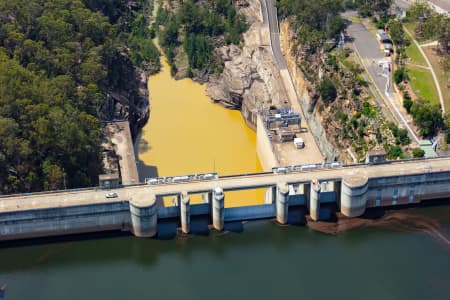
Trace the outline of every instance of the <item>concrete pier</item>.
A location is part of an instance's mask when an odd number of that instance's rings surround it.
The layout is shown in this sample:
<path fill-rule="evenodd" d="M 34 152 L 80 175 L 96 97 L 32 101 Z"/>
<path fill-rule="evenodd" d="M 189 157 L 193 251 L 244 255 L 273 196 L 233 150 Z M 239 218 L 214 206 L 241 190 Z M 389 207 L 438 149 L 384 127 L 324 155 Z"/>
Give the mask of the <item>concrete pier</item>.
<path fill-rule="evenodd" d="M 265 193 L 265 197 L 264 202 L 266 204 L 271 204 L 275 203 L 276 199 L 277 187 L 275 186 L 276 187 L 271 187 L 266 189 Z"/>
<path fill-rule="evenodd" d="M 334 181 L 333 184 L 333 191 L 335 192 L 336 200 L 337 209 L 340 210 L 341 204 L 341 188 L 342 182 L 340 181 Z"/>
<path fill-rule="evenodd" d="M 277 185 L 276 208 L 276 215 L 277 221 L 281 224 L 286 224 L 288 220 L 288 202 L 289 186 L 285 183 L 278 183 Z"/>
<path fill-rule="evenodd" d="M 182 192 L 180 195 L 180 212 L 181 226 L 183 233 L 187 233 L 186 234 L 190 232 L 190 198 L 187 192 Z"/>
<path fill-rule="evenodd" d="M 224 226 L 224 193 L 222 188 L 218 187 L 217 187 L 213 190 L 212 197 L 212 211 L 213 227 L 217 230 L 222 231 Z"/>
<path fill-rule="evenodd" d="M 320 195 L 321 187 L 320 183 L 315 182 L 311 182 L 310 188 L 309 207 L 309 212 L 312 220 L 317 221 L 319 220 L 320 206 Z"/>
<path fill-rule="evenodd" d="M 212 200 L 212 192 L 207 192 L 209 193 L 205 193 L 201 194 L 201 196 L 203 203 L 210 203 L 212 202 L 211 198 Z"/>
<path fill-rule="evenodd" d="M 365 211 L 367 203 L 368 197 L 367 193 L 368 189 L 368 177 L 362 174 L 357 175 L 344 177 L 342 181 L 341 188 L 341 199 L 340 203 L 341 213 L 348 217 L 356 217 L 362 215 Z"/>
<path fill-rule="evenodd" d="M 157 212 L 156 197 L 153 195 L 149 195 L 150 200 L 130 201 L 131 229 L 134 235 L 140 237 L 152 237 L 156 235 L 157 231 Z"/>

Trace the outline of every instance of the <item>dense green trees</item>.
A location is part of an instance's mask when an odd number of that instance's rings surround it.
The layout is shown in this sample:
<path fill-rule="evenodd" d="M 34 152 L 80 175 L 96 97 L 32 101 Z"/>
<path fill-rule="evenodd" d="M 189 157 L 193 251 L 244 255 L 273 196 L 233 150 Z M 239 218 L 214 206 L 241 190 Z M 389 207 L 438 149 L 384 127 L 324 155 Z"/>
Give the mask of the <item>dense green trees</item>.
<path fill-rule="evenodd" d="M 182 46 L 185 53 L 187 54 L 189 62 L 188 75 L 191 76 L 194 69 L 201 71 L 205 70 L 210 71 L 217 69 L 220 64 L 219 58 L 215 56 L 213 52 L 214 48 L 224 44 L 239 44 L 241 40 L 241 35 L 247 28 L 244 15 L 238 14 L 232 2 L 227 0 L 218 0 L 203 2 L 192 0 L 186 1 L 180 1 L 178 8 L 172 7 L 168 8 L 160 7 L 158 11 L 156 21 L 159 31 L 159 38 L 161 45 L 164 49 L 172 69 L 172 73 L 176 73 L 176 68 L 174 60 L 179 46 Z"/>
<path fill-rule="evenodd" d="M 76 0 L 0 0 L 0 193 L 22 192 L 96 185 L 102 168 L 100 153 L 100 140 L 101 124 L 99 118 L 106 99 L 106 93 L 126 91 L 129 96 L 136 92 L 135 71 L 129 57 L 139 66 L 157 65 L 159 61 L 150 59 L 156 55 L 152 46 L 137 40 L 146 38 L 145 22 L 136 18 L 139 13 L 117 0 L 84 1 Z M 146 1 L 142 0 L 135 3 L 141 5 Z"/>
<path fill-rule="evenodd" d="M 277 5 L 279 10 L 279 14 L 283 17 L 292 17 L 293 19 L 292 25 L 297 32 L 297 38 L 300 43 L 304 45 L 304 50 L 310 53 L 313 53 L 322 46 L 326 39 L 331 38 L 337 38 L 340 33 L 345 27 L 345 21 L 339 16 L 339 12 L 342 8 L 342 0 L 319 0 L 315 1 L 303 0 L 294 1 L 288 0 L 278 0 Z"/>
<path fill-rule="evenodd" d="M 410 112 L 413 117 L 415 124 L 420 127 L 420 134 L 427 137 L 435 134 L 436 131 L 444 126 L 444 122 L 441 109 L 439 105 L 432 105 L 427 101 L 420 99 L 415 100 L 410 108 Z"/>
<path fill-rule="evenodd" d="M 428 4 L 427 2 L 417 2 L 409 8 L 407 12 L 407 20 L 412 21 L 417 23 L 415 30 L 417 35 L 422 38 L 427 39 L 434 39 L 438 40 L 439 44 L 442 49 L 444 54 L 448 54 L 450 51 L 450 19 L 449 15 L 436 13 Z"/>

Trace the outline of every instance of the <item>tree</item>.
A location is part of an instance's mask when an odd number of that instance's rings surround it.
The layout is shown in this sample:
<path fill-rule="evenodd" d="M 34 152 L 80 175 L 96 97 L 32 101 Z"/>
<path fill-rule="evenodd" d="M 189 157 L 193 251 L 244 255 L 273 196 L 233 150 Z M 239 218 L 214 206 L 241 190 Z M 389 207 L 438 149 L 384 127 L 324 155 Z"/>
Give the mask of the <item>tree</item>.
<path fill-rule="evenodd" d="M 125 2 L 116 0 L 58 0 L 44 1 L 40 0 L 12 1 L 0 0 L 0 193 L 27 192 L 62 188 L 66 179 L 68 188 L 96 185 L 102 168 L 100 137 L 102 125 L 99 118 L 107 114 L 102 111 L 107 91 L 127 96 L 132 106 L 138 96 L 138 84 L 136 80 L 136 66 L 132 64 L 128 55 L 137 53 L 142 65 L 159 63 L 159 59 L 154 57 L 148 36 L 148 23 L 142 11 L 147 2 L 142 0 L 134 1 L 133 8 L 125 7 Z M 135 38 L 145 41 L 136 48 L 130 47 Z"/>
<path fill-rule="evenodd" d="M 450 70 L 450 54 L 445 54 L 443 58 L 440 60 L 440 64 L 443 69 L 446 76 L 448 82 Z"/>
<path fill-rule="evenodd" d="M 421 99 L 417 99 L 412 105 L 410 111 L 413 117 L 415 124 L 420 127 L 420 133 L 424 136 L 429 136 L 435 133 L 437 129 L 442 128 L 444 124 L 443 122 L 442 113 L 441 109 L 439 105 L 432 105 L 428 102 Z"/>
<path fill-rule="evenodd" d="M 401 83 L 402 81 L 406 80 L 406 77 L 407 75 L 404 68 L 402 66 L 394 71 L 394 81 L 397 85 Z"/>
<path fill-rule="evenodd" d="M 387 27 L 388 30 L 391 36 L 393 41 L 395 45 L 402 46 L 404 43 L 404 32 L 402 23 L 398 20 L 397 19 L 393 19 L 388 22 Z"/>
<path fill-rule="evenodd" d="M 417 158 L 424 157 L 425 153 L 425 151 L 420 148 L 414 148 L 412 151 L 413 157 Z"/>
<path fill-rule="evenodd" d="M 319 92 L 323 101 L 325 104 L 329 104 L 330 102 L 334 101 L 337 96 L 337 92 L 335 87 L 334 84 L 331 79 L 327 78 L 323 79 L 317 87 L 317 89 Z"/>
<path fill-rule="evenodd" d="M 396 159 L 402 156 L 403 154 L 403 152 L 400 146 L 396 145 L 396 146 L 391 147 L 388 152 L 387 155 L 389 159 Z"/>
<path fill-rule="evenodd" d="M 384 17 L 386 17 L 389 10 L 393 2 L 393 0 L 372 0 L 371 2 L 370 0 L 372 10 L 380 14 Z"/>
<path fill-rule="evenodd" d="M 404 97 L 403 101 L 403 105 L 407 112 L 410 113 L 412 105 L 413 105 L 413 103 L 411 99 Z"/>
<path fill-rule="evenodd" d="M 333 17 L 332 17 L 330 21 L 329 22 L 328 38 L 338 38 L 342 31 L 346 28 L 346 24 L 344 19 L 340 16 L 338 15 Z"/>

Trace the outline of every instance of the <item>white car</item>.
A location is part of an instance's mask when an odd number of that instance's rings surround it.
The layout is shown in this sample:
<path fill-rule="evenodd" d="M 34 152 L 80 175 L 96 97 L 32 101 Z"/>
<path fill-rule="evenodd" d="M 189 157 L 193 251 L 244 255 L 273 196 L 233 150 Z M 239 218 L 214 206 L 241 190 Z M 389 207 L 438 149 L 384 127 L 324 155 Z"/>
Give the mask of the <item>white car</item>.
<path fill-rule="evenodd" d="M 117 193 L 113 192 L 110 192 L 106 194 L 105 197 L 108 198 L 114 198 L 118 197 Z"/>

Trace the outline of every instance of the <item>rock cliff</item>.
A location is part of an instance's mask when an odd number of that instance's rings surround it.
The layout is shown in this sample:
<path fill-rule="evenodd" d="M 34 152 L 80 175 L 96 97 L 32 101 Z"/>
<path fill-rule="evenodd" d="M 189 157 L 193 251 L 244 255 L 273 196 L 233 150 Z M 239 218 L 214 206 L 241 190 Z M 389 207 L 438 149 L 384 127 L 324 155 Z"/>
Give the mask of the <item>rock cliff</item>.
<path fill-rule="evenodd" d="M 263 20 L 260 0 L 247 0 L 238 2 L 239 10 L 245 15 L 247 22 L 250 26 L 248 30 L 244 35 L 242 48 L 232 45 L 220 47 L 217 51 L 225 62 L 223 74 L 210 76 L 207 86 L 207 94 L 213 101 L 218 102 L 228 108 L 241 110 L 247 123 L 253 128 L 255 125 L 255 113 L 264 107 L 277 104 L 283 102 L 286 98 L 286 93 L 280 79 L 279 71 L 274 63 L 270 47 L 269 29 L 267 24 Z"/>
<path fill-rule="evenodd" d="M 148 77 L 145 72 L 136 68 L 133 68 L 134 72 L 134 80 L 130 84 L 130 88 L 128 92 L 107 91 L 108 99 L 107 104 L 103 112 L 103 119 L 122 120 L 128 120 L 133 139 L 135 138 L 138 132 L 146 123 L 149 117 L 150 109 L 147 85 Z M 112 117 L 110 117 L 112 112 Z"/>

